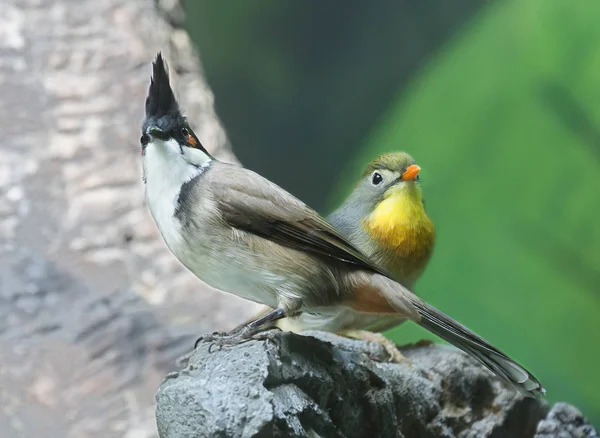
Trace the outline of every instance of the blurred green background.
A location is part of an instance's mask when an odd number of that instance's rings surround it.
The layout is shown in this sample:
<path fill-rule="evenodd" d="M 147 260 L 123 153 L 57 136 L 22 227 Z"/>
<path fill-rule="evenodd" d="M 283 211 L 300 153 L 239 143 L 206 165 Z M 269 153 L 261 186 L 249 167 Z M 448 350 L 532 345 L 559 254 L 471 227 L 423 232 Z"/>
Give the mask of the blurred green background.
<path fill-rule="evenodd" d="M 578 406 L 593 423 L 600 426 L 600 349 L 600 153 L 600 1 L 537 0 L 473 1 L 284 2 L 269 0 L 235 2 L 187 1 L 189 31 L 198 47 L 218 111 L 238 157 L 247 166 L 272 179 L 325 214 L 341 202 L 365 164 L 381 152 L 408 150 L 421 166 L 428 211 L 437 225 L 438 239 L 434 257 L 415 290 L 531 369 L 547 388 L 549 401 L 567 401 Z M 426 332 L 408 323 L 388 333 L 400 344 L 430 337 Z"/>

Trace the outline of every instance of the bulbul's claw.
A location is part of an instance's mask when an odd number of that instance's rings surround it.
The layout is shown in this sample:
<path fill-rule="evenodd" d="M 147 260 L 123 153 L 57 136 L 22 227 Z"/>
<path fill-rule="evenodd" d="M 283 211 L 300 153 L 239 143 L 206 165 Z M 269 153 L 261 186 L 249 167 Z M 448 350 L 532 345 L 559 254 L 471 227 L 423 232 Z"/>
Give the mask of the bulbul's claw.
<path fill-rule="evenodd" d="M 243 329 L 241 330 L 236 330 L 229 333 L 225 332 L 216 332 L 209 335 L 201 336 L 196 342 L 194 349 L 202 342 L 212 342 L 208 350 L 210 354 L 215 346 L 220 349 L 226 345 L 236 345 L 247 341 L 251 339 L 254 332 L 247 330 Z"/>
<path fill-rule="evenodd" d="M 213 347 L 215 347 L 216 343 L 211 343 L 208 349 L 208 353 L 211 354 L 212 352 Z M 219 350 L 223 347 L 220 345 L 218 345 L 218 348 Z"/>
<path fill-rule="evenodd" d="M 207 352 L 212 353 L 214 348 L 216 347 L 220 349 L 224 346 L 231 346 L 240 344 L 252 340 L 264 340 L 268 339 L 270 340 L 274 339 L 276 331 L 272 330 L 268 330 L 262 331 L 245 327 L 240 330 L 236 330 L 230 333 L 219 332 L 200 337 L 196 342 L 196 347 L 201 342 L 211 342 Z"/>
<path fill-rule="evenodd" d="M 271 326 L 271 324 L 285 316 L 285 311 L 281 308 L 277 308 L 258 319 L 247 324 L 238 326 L 228 333 L 222 332 L 214 332 L 210 335 L 206 335 L 198 338 L 193 349 L 196 349 L 200 342 L 214 342 L 209 347 L 209 354 L 215 345 L 220 348 L 225 345 L 236 345 L 252 339 L 257 334 L 261 334 Z M 272 335 L 266 335 L 266 338 L 272 339 Z"/>
<path fill-rule="evenodd" d="M 196 349 L 198 345 L 202 342 L 208 342 L 213 341 L 221 337 L 229 336 L 227 332 L 220 332 L 216 331 L 211 334 L 209 334 L 199 337 L 196 341 L 194 345 L 194 349 Z"/>

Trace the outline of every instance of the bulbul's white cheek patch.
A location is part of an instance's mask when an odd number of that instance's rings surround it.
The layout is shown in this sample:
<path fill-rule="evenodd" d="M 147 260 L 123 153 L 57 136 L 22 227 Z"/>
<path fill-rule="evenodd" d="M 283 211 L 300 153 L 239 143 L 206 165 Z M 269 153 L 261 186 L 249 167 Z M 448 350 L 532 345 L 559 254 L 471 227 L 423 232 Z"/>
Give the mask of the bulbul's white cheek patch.
<path fill-rule="evenodd" d="M 188 147 L 184 147 L 184 157 L 189 163 L 197 166 L 201 166 L 205 164 L 210 161 L 210 157 L 204 152 L 202 150 Z"/>

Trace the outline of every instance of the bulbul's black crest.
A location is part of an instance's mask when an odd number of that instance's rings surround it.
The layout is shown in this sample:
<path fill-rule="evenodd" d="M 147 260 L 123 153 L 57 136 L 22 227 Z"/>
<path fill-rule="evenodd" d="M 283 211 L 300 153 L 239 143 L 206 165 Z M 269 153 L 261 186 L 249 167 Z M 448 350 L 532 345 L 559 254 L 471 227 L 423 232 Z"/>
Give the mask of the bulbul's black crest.
<path fill-rule="evenodd" d="M 179 107 L 170 84 L 168 68 L 160 52 L 153 63 L 153 72 L 146 102 L 146 117 L 149 118 L 153 117 L 158 118 L 167 115 L 177 116 L 179 113 Z"/>
<path fill-rule="evenodd" d="M 146 100 L 146 116 L 142 128 L 142 136 L 140 140 L 142 147 L 142 153 L 144 153 L 145 147 L 150 141 L 150 137 L 147 132 L 148 127 L 154 130 L 153 136 L 166 140 L 173 137 L 181 146 L 185 146 L 201 150 L 210 156 L 188 124 L 185 118 L 181 113 L 169 80 L 169 75 L 167 66 L 160 52 L 159 51 L 153 64 L 153 73 Z"/>
<path fill-rule="evenodd" d="M 173 91 L 170 84 L 168 68 L 160 52 L 159 51 L 153 64 L 153 73 L 145 104 L 146 118 L 143 125 L 143 131 L 150 125 L 154 125 L 160 128 L 165 132 L 168 132 L 177 126 L 185 124 L 185 120 L 181 113 Z"/>

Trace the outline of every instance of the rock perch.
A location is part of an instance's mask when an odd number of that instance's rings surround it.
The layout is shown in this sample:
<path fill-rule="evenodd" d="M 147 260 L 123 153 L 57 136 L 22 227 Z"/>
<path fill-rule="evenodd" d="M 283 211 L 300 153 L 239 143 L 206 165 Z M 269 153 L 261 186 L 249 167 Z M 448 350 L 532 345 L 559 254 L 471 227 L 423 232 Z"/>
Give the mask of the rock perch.
<path fill-rule="evenodd" d="M 157 423 L 160 438 L 218 437 L 492 437 L 498 438 L 598 437 L 574 407 L 559 403 L 550 411 L 546 401 L 526 398 L 499 380 L 469 357 L 450 346 L 417 344 L 402 348 L 402 352 L 412 363 L 387 363 L 387 353 L 380 345 L 347 339 L 321 332 L 307 332 L 303 335 L 278 332 L 273 340 L 255 340 L 236 346 L 208 352 L 209 345 L 203 343 L 192 355 L 186 368 L 170 374 L 162 384 L 157 394 Z"/>

